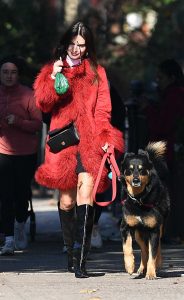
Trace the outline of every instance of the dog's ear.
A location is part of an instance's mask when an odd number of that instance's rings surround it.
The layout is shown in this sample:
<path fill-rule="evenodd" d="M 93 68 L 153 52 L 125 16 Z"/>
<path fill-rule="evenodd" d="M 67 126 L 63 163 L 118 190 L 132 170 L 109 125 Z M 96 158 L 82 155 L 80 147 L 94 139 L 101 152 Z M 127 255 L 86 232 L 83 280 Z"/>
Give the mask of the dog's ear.
<path fill-rule="evenodd" d="M 149 154 L 147 151 L 140 149 L 138 151 L 138 155 L 140 155 L 146 157 L 147 159 L 149 169 L 150 169 L 154 166 L 153 165 L 150 159 Z"/>
<path fill-rule="evenodd" d="M 123 177 L 124 179 L 124 170 L 126 169 L 129 159 L 130 159 L 135 156 L 135 153 L 129 152 L 130 153 L 126 153 L 125 152 L 124 157 L 121 163 L 121 169 L 120 167 L 121 171 L 121 181 Z"/>
<path fill-rule="evenodd" d="M 124 168 L 125 164 L 125 163 L 127 159 L 132 157 L 135 156 L 135 153 L 131 152 L 128 152 L 124 154 L 124 157 L 121 163 L 121 168 Z"/>
<path fill-rule="evenodd" d="M 140 149 L 138 151 L 138 155 L 148 156 L 147 157 L 149 160 L 149 155 L 147 151 Z"/>
<path fill-rule="evenodd" d="M 124 162 L 126 158 L 132 158 L 130 157 L 135 156 L 135 153 L 131 152 L 128 152 L 124 154 L 124 159 L 123 160 Z"/>

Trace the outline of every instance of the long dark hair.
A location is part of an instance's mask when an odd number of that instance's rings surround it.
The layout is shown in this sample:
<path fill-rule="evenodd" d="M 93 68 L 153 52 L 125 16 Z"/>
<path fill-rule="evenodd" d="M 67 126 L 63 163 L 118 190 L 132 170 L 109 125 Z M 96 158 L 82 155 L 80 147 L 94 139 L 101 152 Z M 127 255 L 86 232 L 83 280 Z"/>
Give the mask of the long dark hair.
<path fill-rule="evenodd" d="M 82 22 L 78 22 L 74 24 L 65 32 L 65 33 L 61 39 L 55 51 L 54 56 L 55 60 L 60 58 L 65 59 L 67 54 L 67 50 L 71 42 L 71 41 L 75 36 L 80 35 L 84 38 L 86 46 L 85 58 L 86 57 L 89 59 L 91 66 L 95 74 L 96 79 L 98 80 L 97 65 L 96 51 L 94 42 L 94 38 L 92 32 L 89 27 Z"/>
<path fill-rule="evenodd" d="M 175 85 L 180 86 L 184 86 L 184 75 L 181 67 L 178 63 L 178 62 L 173 59 L 168 59 L 166 60 L 165 60 L 159 64 L 158 69 L 169 78 L 174 77 L 174 81 Z"/>

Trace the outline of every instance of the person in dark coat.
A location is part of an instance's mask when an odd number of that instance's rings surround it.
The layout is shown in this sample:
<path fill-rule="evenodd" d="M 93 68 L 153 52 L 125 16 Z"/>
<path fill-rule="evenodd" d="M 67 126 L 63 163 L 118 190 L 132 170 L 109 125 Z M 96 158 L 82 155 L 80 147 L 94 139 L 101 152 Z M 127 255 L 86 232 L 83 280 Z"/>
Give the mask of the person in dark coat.
<path fill-rule="evenodd" d="M 157 78 L 159 97 L 159 101 L 153 105 L 147 106 L 146 113 L 148 122 L 149 136 L 149 141 L 156 141 L 163 140 L 167 142 L 167 150 L 166 154 L 167 162 L 170 172 L 170 180 L 169 184 L 171 195 L 171 212 L 166 229 L 165 237 L 163 240 L 166 242 L 172 242 L 171 238 L 184 237 L 183 213 L 181 217 L 181 212 L 184 208 L 183 203 L 183 199 L 180 192 L 184 175 L 184 171 L 182 167 L 183 163 L 182 158 L 178 159 L 180 154 L 176 152 L 179 145 L 183 147 L 182 144 L 184 140 L 184 136 L 180 135 L 179 134 L 183 125 L 184 117 L 184 77 L 182 69 L 176 60 L 172 59 L 166 59 L 158 65 Z"/>

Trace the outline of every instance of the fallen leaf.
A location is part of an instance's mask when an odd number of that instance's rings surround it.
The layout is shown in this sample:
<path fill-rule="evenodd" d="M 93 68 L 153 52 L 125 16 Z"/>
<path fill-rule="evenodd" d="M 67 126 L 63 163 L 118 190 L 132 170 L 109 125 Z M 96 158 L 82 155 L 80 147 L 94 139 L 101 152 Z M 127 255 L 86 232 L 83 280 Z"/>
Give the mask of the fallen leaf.
<path fill-rule="evenodd" d="M 90 294 L 95 292 L 98 290 L 94 289 L 83 289 L 85 290 L 81 290 L 80 293 L 86 294 Z"/>

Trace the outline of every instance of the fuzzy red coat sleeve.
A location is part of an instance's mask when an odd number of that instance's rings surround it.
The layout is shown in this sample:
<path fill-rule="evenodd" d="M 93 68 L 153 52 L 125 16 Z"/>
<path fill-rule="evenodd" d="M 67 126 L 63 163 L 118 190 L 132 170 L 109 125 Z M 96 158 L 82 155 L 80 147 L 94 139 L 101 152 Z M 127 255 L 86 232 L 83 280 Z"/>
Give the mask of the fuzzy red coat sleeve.
<path fill-rule="evenodd" d="M 98 96 L 96 105 L 95 110 L 95 116 L 94 114 L 95 120 L 96 134 L 96 138 L 95 140 L 98 146 L 102 147 L 107 142 L 110 144 L 114 145 L 115 149 L 122 153 L 124 150 L 124 146 L 123 137 L 121 131 L 120 131 L 112 126 L 110 122 L 111 118 L 111 105 L 110 92 L 108 82 L 104 68 L 100 67 L 99 68 L 99 73 L 100 77 L 98 91 Z"/>
<path fill-rule="evenodd" d="M 41 111 L 46 112 L 50 112 L 55 104 L 63 98 L 65 98 L 70 92 L 70 87 L 68 90 L 65 94 L 61 95 L 57 94 L 54 88 L 54 81 L 51 77 L 52 69 L 53 68 L 52 64 L 47 64 L 42 68 L 35 81 L 33 86 L 35 94 L 37 108 L 38 107 Z"/>

